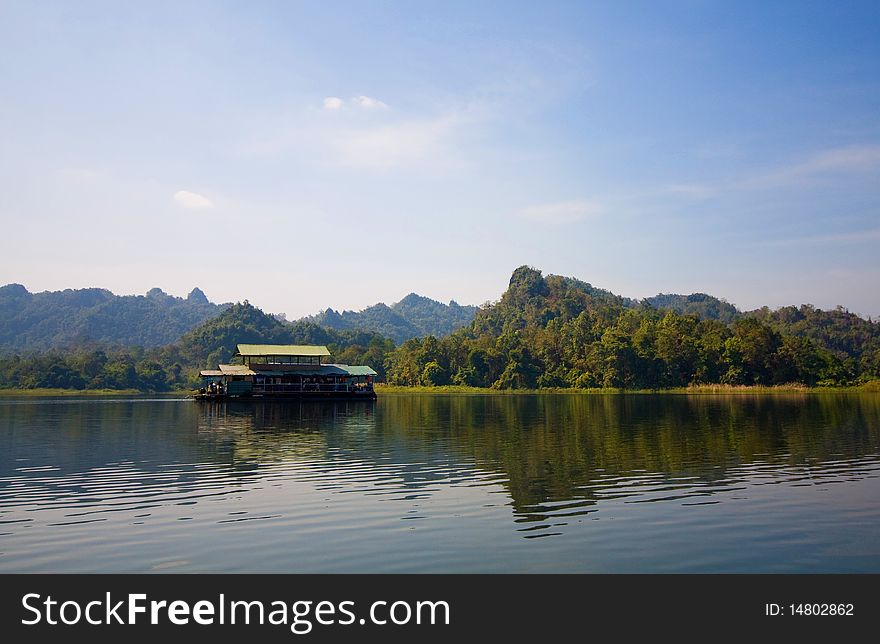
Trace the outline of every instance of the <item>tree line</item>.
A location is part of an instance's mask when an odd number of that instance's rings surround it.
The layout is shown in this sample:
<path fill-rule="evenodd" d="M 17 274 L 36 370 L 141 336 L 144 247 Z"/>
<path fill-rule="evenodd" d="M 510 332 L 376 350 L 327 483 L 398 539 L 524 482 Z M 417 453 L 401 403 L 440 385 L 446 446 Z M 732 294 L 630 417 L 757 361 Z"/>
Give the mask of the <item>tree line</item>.
<path fill-rule="evenodd" d="M 179 389 L 195 388 L 199 382 L 198 372 L 205 368 L 216 368 L 218 364 L 234 362 L 235 346 L 240 343 L 313 344 L 327 345 L 334 362 L 345 364 L 368 364 L 384 377 L 384 359 L 394 346 L 393 342 L 374 333 L 356 330 L 332 330 L 304 321 L 290 323 L 279 320 L 245 302 L 231 306 L 217 317 L 202 324 L 187 333 L 177 342 L 158 348 L 124 347 L 110 348 L 92 345 L 82 345 L 63 350 L 7 355 L 0 358 L 0 388 L 127 389 L 158 392 Z"/>
<path fill-rule="evenodd" d="M 824 312 L 809 306 L 784 308 L 774 312 L 765 309 L 742 315 L 728 325 L 716 319 L 657 308 L 646 302 L 637 304 L 568 277 L 546 276 L 528 266 L 515 270 L 508 289 L 497 304 L 482 308 L 471 325 L 441 339 L 431 337 L 408 340 L 386 358 L 387 379 L 391 384 L 431 386 L 451 384 L 504 389 L 589 388 L 663 389 L 699 384 L 768 385 L 798 383 L 810 386 L 849 385 L 880 377 L 880 325 L 840 309 Z"/>

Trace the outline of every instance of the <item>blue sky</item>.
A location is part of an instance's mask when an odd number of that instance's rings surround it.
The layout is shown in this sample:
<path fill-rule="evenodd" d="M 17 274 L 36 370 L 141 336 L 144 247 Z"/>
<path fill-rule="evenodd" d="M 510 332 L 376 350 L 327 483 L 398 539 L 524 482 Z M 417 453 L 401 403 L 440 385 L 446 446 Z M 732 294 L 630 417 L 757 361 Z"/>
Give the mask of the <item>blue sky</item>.
<path fill-rule="evenodd" d="M 122 293 L 144 293 L 154 285 L 181 296 L 198 284 L 213 301 L 248 300 L 268 311 L 299 317 L 327 307 L 357 309 L 379 301 L 394 302 L 412 290 L 447 302 L 478 303 L 499 298 L 513 269 L 522 264 L 581 279 L 633 298 L 665 292 L 710 292 L 746 309 L 808 302 L 826 308 L 840 304 L 865 315 L 880 316 L 880 3 L 688 2 L 527 3 L 495 2 L 0 3 L 0 218 L 6 243 L 0 259 L 0 283 L 23 282 L 31 291 L 100 286 Z"/>

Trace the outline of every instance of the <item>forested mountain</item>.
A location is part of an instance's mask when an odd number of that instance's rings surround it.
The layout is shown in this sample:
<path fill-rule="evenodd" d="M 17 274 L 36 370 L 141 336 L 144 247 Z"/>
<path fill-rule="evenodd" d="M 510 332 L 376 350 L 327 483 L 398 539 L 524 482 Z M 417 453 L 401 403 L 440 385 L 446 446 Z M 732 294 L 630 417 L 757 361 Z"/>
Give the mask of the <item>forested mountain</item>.
<path fill-rule="evenodd" d="M 460 305 L 452 299 L 447 305 L 437 301 L 411 292 L 401 300 L 391 306 L 392 311 L 404 318 L 418 330 L 417 335 L 434 335 L 440 337 L 447 335 L 457 329 L 470 323 L 473 319 L 478 307 L 471 305 Z M 390 335 L 396 342 L 401 342 L 408 338 L 397 339 Z"/>
<path fill-rule="evenodd" d="M 194 288 L 187 298 L 172 297 L 156 287 L 143 296 L 118 296 L 105 289 L 93 288 L 51 292 L 31 293 L 22 285 L 10 284 L 0 288 L 0 352 L 65 348 L 87 344 L 106 346 L 132 346 L 157 347 L 176 341 L 187 331 L 206 320 L 219 315 L 229 304 L 212 304 L 200 289 Z"/>
<path fill-rule="evenodd" d="M 327 344 L 333 363 L 367 364 L 379 372 L 379 379 L 402 385 L 459 384 L 503 389 L 557 387 L 669 388 L 698 384 L 767 385 L 791 383 L 810 385 L 851 385 L 880 377 L 880 325 L 839 308 L 826 312 L 808 305 L 742 313 L 727 303 L 707 295 L 661 295 L 640 302 L 614 294 L 577 279 L 552 275 L 524 266 L 515 270 L 500 301 L 480 308 L 446 305 L 412 294 L 392 307 L 381 305 L 367 309 L 379 319 L 402 321 L 418 334 L 398 346 L 380 333 L 352 328 L 327 328 L 313 318 L 290 323 L 264 313 L 246 302 L 230 306 L 161 347 L 148 348 L 87 344 L 65 349 L 0 357 L 0 387 L 126 388 L 159 391 L 195 385 L 198 369 L 230 361 L 237 343 Z M 182 302 L 212 307 L 197 289 L 185 302 L 155 290 L 139 300 L 174 308 Z M 92 302 L 89 311 L 115 301 L 110 293 L 97 289 L 63 292 L 59 297 Z M 2 300 L 19 299 L 21 310 L 40 311 L 38 307 L 27 309 L 35 296 L 13 284 L 0 290 Z M 420 336 L 430 327 L 445 333 L 470 314 L 474 320 L 444 337 Z M 344 326 L 359 315 L 327 311 L 322 315 Z M 34 322 L 33 337 L 51 336 L 46 327 Z M 16 323 L 29 319 L 20 313 Z"/>
<path fill-rule="evenodd" d="M 365 331 L 348 329 L 342 330 L 329 329 L 308 321 L 283 322 L 246 302 L 233 305 L 216 318 L 203 324 L 184 335 L 179 342 L 159 350 L 165 363 L 177 362 L 188 367 L 204 367 L 215 368 L 218 363 L 228 363 L 233 357 L 237 344 L 248 343 L 326 345 L 331 353 L 330 362 L 345 364 L 366 364 L 374 368 L 379 374 L 384 374 L 384 356 L 394 347 L 394 343 L 378 334 Z"/>
<path fill-rule="evenodd" d="M 773 311 L 766 307 L 744 314 L 758 320 L 780 333 L 792 336 L 824 347 L 841 359 L 852 365 L 859 363 L 867 365 L 873 364 L 875 371 L 880 363 L 880 353 L 878 353 L 878 329 L 880 323 L 862 318 L 849 312 L 842 307 L 827 311 L 815 308 L 809 304 L 798 307 L 791 306 L 783 307 Z"/>
<path fill-rule="evenodd" d="M 418 328 L 382 302 L 358 312 L 348 311 L 339 312 L 333 309 L 327 309 L 313 316 L 302 318 L 302 322 L 313 323 L 326 328 L 337 330 L 368 329 L 394 339 L 398 343 L 410 338 L 420 335 Z"/>
<path fill-rule="evenodd" d="M 662 388 L 704 383 L 767 385 L 789 383 L 845 385 L 880 377 L 880 325 L 840 309 L 828 312 L 809 307 L 762 310 L 736 316 L 729 325 L 715 318 L 731 313 L 701 295 L 691 303 L 699 307 L 683 315 L 673 309 L 682 303 L 678 296 L 662 296 L 660 303 L 671 306 L 660 310 L 647 301 L 638 304 L 576 280 L 552 275 L 544 277 L 540 271 L 524 266 L 513 272 L 508 289 L 496 304 L 480 309 L 471 324 L 444 338 L 410 339 L 387 357 L 386 365 L 389 382 L 405 385 L 459 384 L 500 388 L 573 387 Z"/>
<path fill-rule="evenodd" d="M 147 391 L 164 391 L 174 388 L 195 386 L 199 369 L 230 361 L 238 343 L 326 344 L 331 352 L 331 360 L 338 363 L 371 365 L 384 378 L 384 357 L 394 346 L 393 342 L 375 334 L 352 330 L 334 331 L 306 322 L 286 323 L 246 303 L 230 305 L 218 316 L 189 331 L 175 343 L 159 348 L 107 348 L 81 347 L 70 350 L 51 350 L 43 353 L 18 356 L 0 357 L 0 387 L 37 388 L 112 389 L 137 389 Z"/>
<path fill-rule="evenodd" d="M 358 329 L 376 332 L 399 343 L 414 337 L 431 335 L 442 337 L 467 324 L 473 319 L 478 307 L 458 305 L 455 301 L 445 304 L 411 292 L 400 301 L 390 306 L 380 303 L 369 307 L 359 312 L 349 311 L 338 312 L 329 308 L 316 315 L 302 319 L 333 329 Z"/>
<path fill-rule="evenodd" d="M 646 299 L 647 303 L 656 308 L 672 310 L 682 315 L 695 315 L 703 319 L 713 319 L 728 324 L 741 317 L 742 313 L 734 306 L 726 301 L 703 293 L 697 293 L 689 295 L 671 294 L 661 294 Z"/>

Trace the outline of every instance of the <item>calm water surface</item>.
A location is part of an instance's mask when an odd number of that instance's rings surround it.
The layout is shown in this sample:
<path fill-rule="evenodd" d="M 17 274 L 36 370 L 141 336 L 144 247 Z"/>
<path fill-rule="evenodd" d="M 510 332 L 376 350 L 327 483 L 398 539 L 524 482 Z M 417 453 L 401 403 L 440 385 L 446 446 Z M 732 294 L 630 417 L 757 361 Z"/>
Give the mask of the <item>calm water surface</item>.
<path fill-rule="evenodd" d="M 867 394 L 739 396 L 549 395 L 520 396 L 384 395 L 377 402 L 208 404 L 186 400 L 108 399 L 0 399 L 0 572 L 510 572 L 880 572 L 880 396 Z"/>

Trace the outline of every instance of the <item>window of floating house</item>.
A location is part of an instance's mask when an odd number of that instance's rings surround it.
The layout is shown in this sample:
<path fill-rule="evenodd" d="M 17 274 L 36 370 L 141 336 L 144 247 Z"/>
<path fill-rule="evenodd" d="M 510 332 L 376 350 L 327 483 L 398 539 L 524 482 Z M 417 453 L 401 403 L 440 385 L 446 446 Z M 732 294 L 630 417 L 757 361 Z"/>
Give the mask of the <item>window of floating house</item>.
<path fill-rule="evenodd" d="M 321 364 L 320 357 L 316 356 L 302 356 L 280 355 L 269 355 L 265 356 L 243 356 L 243 362 L 249 366 L 254 366 L 263 364 L 284 365 L 306 365 L 317 366 Z"/>

